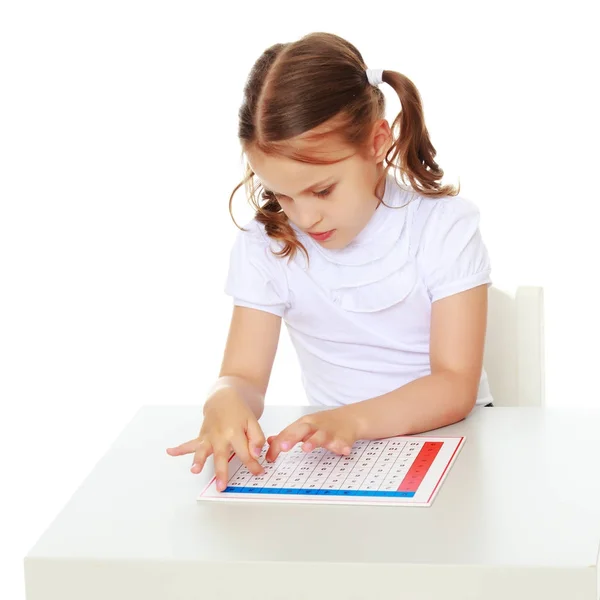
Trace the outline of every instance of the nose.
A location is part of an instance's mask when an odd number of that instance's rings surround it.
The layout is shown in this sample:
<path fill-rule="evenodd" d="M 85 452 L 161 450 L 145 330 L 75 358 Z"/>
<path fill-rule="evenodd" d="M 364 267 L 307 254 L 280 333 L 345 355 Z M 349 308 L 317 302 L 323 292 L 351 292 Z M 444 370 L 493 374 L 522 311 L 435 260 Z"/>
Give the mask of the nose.
<path fill-rule="evenodd" d="M 307 203 L 297 209 L 296 214 L 296 221 L 298 226 L 302 229 L 306 231 L 315 229 L 317 225 L 321 222 L 322 218 L 315 206 L 309 203 Z"/>

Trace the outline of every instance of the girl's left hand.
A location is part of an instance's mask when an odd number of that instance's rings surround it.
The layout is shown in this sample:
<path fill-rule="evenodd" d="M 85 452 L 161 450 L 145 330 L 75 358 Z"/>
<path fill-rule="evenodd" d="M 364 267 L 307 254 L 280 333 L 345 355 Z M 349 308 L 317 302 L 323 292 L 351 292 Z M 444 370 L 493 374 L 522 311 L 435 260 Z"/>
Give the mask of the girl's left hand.
<path fill-rule="evenodd" d="M 305 415 L 284 429 L 277 435 L 268 438 L 269 448 L 266 455 L 266 460 L 270 462 L 275 460 L 281 451 L 290 451 L 298 442 L 303 442 L 302 448 L 306 453 L 318 447 L 325 448 L 336 454 L 345 455 L 349 454 L 354 443 L 358 438 L 358 425 L 354 418 L 343 407 L 338 409 L 331 409 Z"/>

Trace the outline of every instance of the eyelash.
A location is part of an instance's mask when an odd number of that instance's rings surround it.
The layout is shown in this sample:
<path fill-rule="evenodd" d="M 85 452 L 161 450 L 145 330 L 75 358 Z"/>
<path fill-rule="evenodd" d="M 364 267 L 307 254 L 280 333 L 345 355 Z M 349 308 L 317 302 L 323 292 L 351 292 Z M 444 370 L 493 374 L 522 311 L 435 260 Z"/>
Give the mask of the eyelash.
<path fill-rule="evenodd" d="M 330 186 L 330 187 L 324 190 L 318 192 L 314 192 L 317 197 L 322 198 L 326 197 L 330 195 L 334 187 L 335 186 Z M 272 195 L 275 199 L 279 199 L 280 195 L 276 194 L 272 192 L 268 192 L 268 194 Z"/>
<path fill-rule="evenodd" d="M 331 192 L 333 188 L 333 186 L 325 190 L 319 192 L 315 192 L 315 195 L 319 197 L 324 197 L 328 196 Z"/>

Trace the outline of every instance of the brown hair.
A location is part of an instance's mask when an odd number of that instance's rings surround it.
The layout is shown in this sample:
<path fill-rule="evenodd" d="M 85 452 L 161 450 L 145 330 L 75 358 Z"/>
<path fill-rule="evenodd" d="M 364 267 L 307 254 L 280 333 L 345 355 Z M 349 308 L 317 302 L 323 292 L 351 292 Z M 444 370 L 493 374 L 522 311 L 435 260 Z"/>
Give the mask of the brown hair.
<path fill-rule="evenodd" d="M 317 32 L 309 34 L 294 42 L 275 44 L 265 50 L 252 67 L 244 88 L 244 99 L 239 111 L 238 137 L 244 150 L 252 146 L 267 154 L 284 156 L 312 164 L 332 164 L 339 161 L 325 158 L 326 151 L 319 151 L 318 147 L 334 136 L 362 155 L 375 121 L 385 117 L 385 98 L 380 89 L 368 82 L 364 60 L 355 46 L 338 36 L 330 33 Z M 444 172 L 435 161 L 436 150 L 431 143 L 424 119 L 421 99 L 418 90 L 409 78 L 396 71 L 384 70 L 382 79 L 397 92 L 402 108 L 391 126 L 393 142 L 385 156 L 383 178 L 392 166 L 401 172 L 402 181 L 406 175 L 414 190 L 431 198 L 458 194 L 459 190 L 450 185 L 440 185 Z M 296 236 L 275 196 L 263 189 L 261 196 L 264 203 L 260 204 L 255 196 L 262 186 L 258 183 L 250 166 L 246 163 L 246 175 L 230 194 L 229 209 L 232 217 L 232 203 L 234 195 L 241 186 L 245 186 L 247 195 L 256 212 L 255 219 L 264 225 L 266 234 L 284 244 L 277 256 L 291 256 L 299 249 L 306 251 Z M 302 152 L 299 141 L 312 146 L 311 152 Z"/>

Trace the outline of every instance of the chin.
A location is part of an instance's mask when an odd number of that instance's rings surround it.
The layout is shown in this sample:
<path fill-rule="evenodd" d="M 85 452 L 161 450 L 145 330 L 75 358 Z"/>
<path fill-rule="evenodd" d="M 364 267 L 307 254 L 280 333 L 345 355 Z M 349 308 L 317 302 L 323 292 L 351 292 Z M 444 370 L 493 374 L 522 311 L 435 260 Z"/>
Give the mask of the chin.
<path fill-rule="evenodd" d="M 336 250 L 340 250 L 344 248 L 348 245 L 348 242 L 343 240 L 333 239 L 329 241 L 320 242 L 325 247 L 329 249 Z"/>

